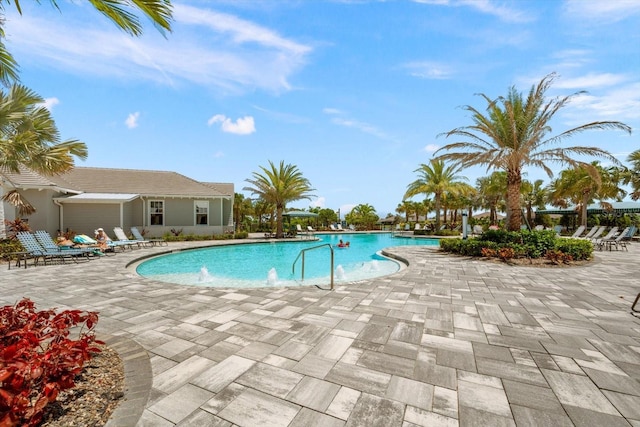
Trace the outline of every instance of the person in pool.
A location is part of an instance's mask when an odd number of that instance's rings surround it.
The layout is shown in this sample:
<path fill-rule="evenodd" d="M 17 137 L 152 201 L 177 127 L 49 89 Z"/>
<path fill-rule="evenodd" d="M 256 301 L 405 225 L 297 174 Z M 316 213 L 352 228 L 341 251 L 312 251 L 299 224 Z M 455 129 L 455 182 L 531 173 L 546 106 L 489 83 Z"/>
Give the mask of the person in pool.
<path fill-rule="evenodd" d="M 346 243 L 341 239 L 340 239 L 338 244 L 337 247 L 342 248 L 346 248 L 350 246 L 350 242 L 347 241 Z"/>

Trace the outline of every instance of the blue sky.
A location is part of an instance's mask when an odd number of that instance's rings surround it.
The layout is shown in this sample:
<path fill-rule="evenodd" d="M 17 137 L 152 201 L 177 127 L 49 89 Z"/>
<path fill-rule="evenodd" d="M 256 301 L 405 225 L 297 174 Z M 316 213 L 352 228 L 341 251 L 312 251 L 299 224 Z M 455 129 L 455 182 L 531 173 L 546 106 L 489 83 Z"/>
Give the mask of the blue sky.
<path fill-rule="evenodd" d="M 46 99 L 64 139 L 76 138 L 88 143 L 89 157 L 78 166 L 140 169 L 173 170 L 200 181 L 232 182 L 240 193 L 253 172 L 273 161 L 295 164 L 315 188 L 313 201 L 293 202 L 292 207 L 320 206 L 346 212 L 359 203 L 370 203 L 381 217 L 394 212 L 420 164 L 429 162 L 434 150 L 450 142 L 438 134 L 472 123 L 462 105 L 485 106 L 478 92 L 493 97 L 504 95 L 512 84 L 524 92 L 551 71 L 559 75 L 549 94 L 553 96 L 587 90 L 562 111 L 553 124 L 554 133 L 595 120 L 620 120 L 635 129 L 631 136 L 615 131 L 584 133 L 567 141 L 565 145 L 592 145 L 607 149 L 624 162 L 630 152 L 640 148 L 640 2 L 633 0 L 567 0 L 561 1 L 425 0 L 367 1 L 265 0 L 175 1 L 173 32 L 164 37 L 149 24 L 141 38 L 129 37 L 83 2 L 61 1 L 59 8 L 22 2 L 23 16 L 5 5 L 7 45 L 21 66 L 21 81 Z M 463 171 L 471 184 L 488 173 L 483 168 Z M 527 170 L 527 179 L 549 179 L 538 170 Z"/>

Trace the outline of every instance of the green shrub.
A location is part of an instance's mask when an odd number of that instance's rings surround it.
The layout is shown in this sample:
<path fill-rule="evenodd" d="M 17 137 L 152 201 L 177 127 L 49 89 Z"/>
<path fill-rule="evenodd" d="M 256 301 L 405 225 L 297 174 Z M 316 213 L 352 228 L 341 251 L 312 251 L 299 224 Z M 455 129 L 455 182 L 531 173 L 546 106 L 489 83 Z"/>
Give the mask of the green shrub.
<path fill-rule="evenodd" d="M 551 230 L 533 231 L 524 230 L 520 232 L 522 240 L 522 244 L 528 247 L 527 256 L 533 258 L 540 258 L 549 250 L 553 249 L 557 238 L 555 231 Z"/>
<path fill-rule="evenodd" d="M 24 250 L 24 249 L 18 240 L 12 239 L 0 239 L 0 258 L 6 254 L 16 252 L 20 252 Z"/>
<path fill-rule="evenodd" d="M 587 260 L 591 259 L 593 255 L 593 246 L 590 241 L 581 239 L 560 238 L 555 240 L 555 245 L 553 249 L 571 256 L 575 261 Z"/>

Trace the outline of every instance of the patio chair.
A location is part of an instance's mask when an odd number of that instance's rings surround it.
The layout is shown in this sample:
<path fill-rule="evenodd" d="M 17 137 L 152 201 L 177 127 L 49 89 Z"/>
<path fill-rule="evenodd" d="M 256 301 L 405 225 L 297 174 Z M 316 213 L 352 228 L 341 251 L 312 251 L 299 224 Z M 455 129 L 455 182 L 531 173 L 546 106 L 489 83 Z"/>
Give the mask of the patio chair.
<path fill-rule="evenodd" d="M 480 225 L 474 225 L 473 228 L 473 233 L 471 234 L 478 236 L 483 234 L 483 227 Z"/>
<path fill-rule="evenodd" d="M 592 238 L 592 242 L 597 249 L 602 250 L 604 246 L 607 242 L 608 241 L 612 240 L 617 233 L 618 231 L 618 226 L 613 226 L 604 237 L 598 237 Z"/>
<path fill-rule="evenodd" d="M 23 247 L 28 254 L 29 257 L 34 259 L 34 265 L 37 265 L 40 258 L 46 266 L 48 261 L 53 262 L 54 260 L 58 260 L 64 264 L 66 259 L 70 259 L 76 261 L 73 255 L 59 250 L 51 251 L 42 247 L 33 234 L 26 232 L 18 232 L 16 236 Z"/>
<path fill-rule="evenodd" d="M 125 232 L 124 231 L 121 227 L 114 227 L 114 234 L 115 234 L 117 239 L 119 239 L 114 242 L 119 242 L 123 244 L 130 244 L 132 249 L 133 245 L 137 245 L 138 248 L 142 248 L 144 244 L 144 240 L 135 240 L 129 239 Z"/>
<path fill-rule="evenodd" d="M 336 232 L 338 231 L 336 227 L 335 228 L 334 224 L 331 224 L 329 225 L 330 231 L 336 231 Z"/>
<path fill-rule="evenodd" d="M 606 226 L 595 226 L 587 235 L 583 237 L 583 239 L 592 241 L 592 242 L 600 237 L 606 229 Z"/>
<path fill-rule="evenodd" d="M 538 226 L 537 224 L 534 228 L 535 231 L 543 231 L 545 227 L 543 226 L 545 225 L 540 224 Z"/>
<path fill-rule="evenodd" d="M 145 244 L 147 244 L 151 246 L 168 246 L 168 243 L 163 239 L 146 239 L 137 228 L 138 227 L 131 227 L 130 229 L 132 234 L 136 240 L 146 242 Z"/>
<path fill-rule="evenodd" d="M 570 237 L 571 238 L 579 238 L 586 228 L 585 226 L 581 225 L 575 231 Z"/>
<path fill-rule="evenodd" d="M 630 227 L 627 227 L 621 232 L 616 236 L 611 239 L 605 240 L 603 243 L 607 249 L 611 251 L 614 245 L 617 251 L 619 248 L 623 248 L 628 251 L 627 244 L 627 238 Z"/>
<path fill-rule="evenodd" d="M 34 236 L 35 238 L 45 250 L 54 251 L 64 251 L 65 254 L 80 256 L 89 257 L 89 255 L 94 254 L 95 248 L 83 247 L 85 248 L 62 247 L 58 245 L 47 231 L 43 230 L 39 230 L 34 232 Z"/>
<path fill-rule="evenodd" d="M 415 230 L 421 230 L 421 226 L 420 223 L 416 223 L 414 229 Z"/>
<path fill-rule="evenodd" d="M 337 226 L 337 230 L 340 231 L 346 231 L 343 228 L 341 223 L 338 223 Z"/>

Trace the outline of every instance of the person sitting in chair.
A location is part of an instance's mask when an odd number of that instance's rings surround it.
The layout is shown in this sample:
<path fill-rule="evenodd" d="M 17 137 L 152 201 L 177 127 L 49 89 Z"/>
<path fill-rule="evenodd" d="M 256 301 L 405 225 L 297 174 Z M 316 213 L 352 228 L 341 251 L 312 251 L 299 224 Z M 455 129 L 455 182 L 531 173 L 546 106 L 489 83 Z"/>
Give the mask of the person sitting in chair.
<path fill-rule="evenodd" d="M 104 251 L 103 252 L 107 249 L 109 238 L 105 233 L 103 228 L 98 228 L 95 235 L 95 239 L 100 250 Z"/>

